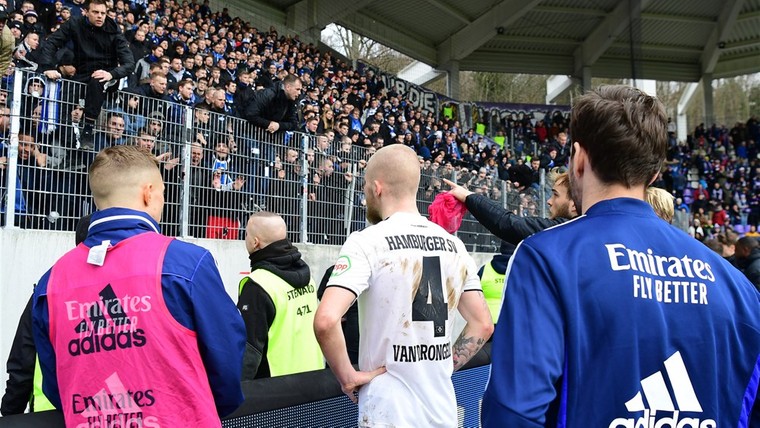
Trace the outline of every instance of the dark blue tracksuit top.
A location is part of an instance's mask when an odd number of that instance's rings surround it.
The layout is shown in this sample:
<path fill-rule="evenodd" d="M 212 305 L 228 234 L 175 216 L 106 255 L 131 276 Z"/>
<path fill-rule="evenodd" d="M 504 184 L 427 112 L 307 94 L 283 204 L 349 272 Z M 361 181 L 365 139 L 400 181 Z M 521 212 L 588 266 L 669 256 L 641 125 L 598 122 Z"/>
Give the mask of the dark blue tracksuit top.
<path fill-rule="evenodd" d="M 491 374 L 482 405 L 482 422 L 484 427 L 537 427 L 541 426 L 658 428 L 690 427 L 701 428 L 758 426 L 752 413 L 760 378 L 760 295 L 746 278 L 721 257 L 696 240 L 656 217 L 650 206 L 641 200 L 622 198 L 598 202 L 582 217 L 529 237 L 518 246 L 508 269 L 504 302 L 494 336 Z"/>

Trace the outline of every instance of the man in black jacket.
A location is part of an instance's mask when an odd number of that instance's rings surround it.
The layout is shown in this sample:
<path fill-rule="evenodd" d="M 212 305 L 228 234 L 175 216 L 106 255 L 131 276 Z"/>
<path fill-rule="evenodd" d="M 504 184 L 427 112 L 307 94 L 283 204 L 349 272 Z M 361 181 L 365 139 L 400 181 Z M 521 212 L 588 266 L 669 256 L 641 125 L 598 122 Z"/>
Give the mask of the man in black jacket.
<path fill-rule="evenodd" d="M 550 218 L 534 217 L 521 217 L 507 210 L 484 194 L 477 194 L 448 180 L 442 180 L 452 188 L 449 192 L 461 202 L 465 203 L 471 214 L 485 227 L 498 238 L 502 239 L 500 253 L 495 255 L 489 263 L 480 268 L 478 274 L 482 281 L 483 291 L 495 324 L 497 321 L 502 299 L 503 283 L 509 261 L 517 246 L 522 240 L 533 234 L 565 222 L 578 215 L 570 191 L 570 187 L 567 173 L 563 173 L 556 176 L 552 188 L 552 196 L 547 203 L 550 209 Z"/>
<path fill-rule="evenodd" d="M 760 291 L 760 243 L 755 237 L 743 237 L 736 242 L 735 247 L 735 254 L 737 266 L 753 284 Z"/>
<path fill-rule="evenodd" d="M 497 202 L 492 200 L 486 195 L 474 193 L 446 179 L 442 180 L 451 187 L 450 193 L 461 202 L 465 204 L 472 215 L 493 234 L 507 243 L 516 246 L 519 242 L 533 234 L 548 228 L 565 222 L 577 216 L 576 207 L 571 196 L 569 183 L 566 172 L 556 177 L 552 189 L 552 196 L 548 202 L 550 209 L 550 218 L 534 217 L 521 217 L 501 207 Z"/>
<path fill-rule="evenodd" d="M 261 73 L 258 77 L 255 82 L 255 87 L 257 88 L 266 89 L 274 87 L 279 80 L 276 76 L 277 74 L 277 68 L 276 64 L 271 60 L 266 67 Z"/>
<path fill-rule="evenodd" d="M 245 117 L 253 125 L 264 129 L 271 134 L 279 131 L 293 131 L 298 129 L 297 105 L 296 101 L 299 97 L 303 88 L 301 80 L 296 75 L 288 75 L 280 82 L 271 87 L 257 93 L 246 110 Z"/>
<path fill-rule="evenodd" d="M 82 146 L 91 146 L 94 125 L 105 99 L 104 89 L 106 83 L 126 77 L 134 68 L 135 63 L 130 46 L 114 20 L 107 16 L 106 0 L 90 0 L 85 9 L 85 15 L 81 17 L 73 17 L 67 21 L 40 45 L 38 56 L 41 71 L 55 69 L 55 53 L 69 42 L 73 44 L 74 63 L 77 73 L 72 79 L 87 84 L 85 100 L 85 126 L 82 137 Z"/>
<path fill-rule="evenodd" d="M 238 112 L 245 112 L 256 94 L 255 89 L 252 85 L 252 73 L 245 69 L 238 72 L 237 89 L 234 95 L 234 103 Z"/>

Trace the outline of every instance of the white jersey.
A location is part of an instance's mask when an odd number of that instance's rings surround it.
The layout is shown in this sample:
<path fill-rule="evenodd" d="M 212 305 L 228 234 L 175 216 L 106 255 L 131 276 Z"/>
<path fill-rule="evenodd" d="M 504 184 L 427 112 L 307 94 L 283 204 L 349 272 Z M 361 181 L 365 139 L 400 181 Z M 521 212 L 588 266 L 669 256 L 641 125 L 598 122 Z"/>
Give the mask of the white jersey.
<path fill-rule="evenodd" d="M 451 352 L 451 332 L 459 298 L 464 291 L 481 290 L 475 263 L 460 240 L 418 214 L 397 213 L 378 224 L 350 235 L 343 247 L 328 285 L 346 288 L 358 296 L 360 332 L 359 365 L 361 370 L 367 371 L 386 366 L 387 372 L 361 388 L 359 394 L 359 426 L 378 426 L 391 425 L 399 427 L 436 426 L 457 426 L 457 406 L 451 378 L 453 367 Z"/>

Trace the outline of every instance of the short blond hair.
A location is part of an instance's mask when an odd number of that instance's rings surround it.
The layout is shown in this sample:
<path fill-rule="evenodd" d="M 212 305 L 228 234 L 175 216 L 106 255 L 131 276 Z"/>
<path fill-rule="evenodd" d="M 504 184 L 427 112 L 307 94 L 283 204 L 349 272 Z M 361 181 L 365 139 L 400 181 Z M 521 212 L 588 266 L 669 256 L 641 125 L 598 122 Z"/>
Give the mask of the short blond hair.
<path fill-rule="evenodd" d="M 659 217 L 669 223 L 672 222 L 674 215 L 674 196 L 665 190 L 657 187 L 647 187 L 645 197 L 646 202 L 650 204 L 658 216 Z"/>
<path fill-rule="evenodd" d="M 96 200 L 109 197 L 116 190 L 136 184 L 141 175 L 146 171 L 160 173 L 156 159 L 148 152 L 133 145 L 117 145 L 106 148 L 98 154 L 89 169 L 88 177 L 93 196 Z"/>

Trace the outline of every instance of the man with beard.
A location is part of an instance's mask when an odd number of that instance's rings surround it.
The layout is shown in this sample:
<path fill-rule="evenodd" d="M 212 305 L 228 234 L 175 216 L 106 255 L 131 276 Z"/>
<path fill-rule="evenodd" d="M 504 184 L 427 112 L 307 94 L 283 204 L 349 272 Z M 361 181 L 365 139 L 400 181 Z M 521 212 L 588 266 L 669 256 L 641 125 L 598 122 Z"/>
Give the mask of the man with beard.
<path fill-rule="evenodd" d="M 367 220 L 374 225 L 351 234 L 343 246 L 315 317 L 314 329 L 328 363 L 348 397 L 359 404 L 358 419 L 361 426 L 453 426 L 457 422 L 456 401 L 451 380 L 452 371 L 458 370 L 480 349 L 491 334 L 493 326 L 476 274 L 477 268 L 462 242 L 419 214 L 416 204 L 416 197 L 420 176 L 419 164 L 415 152 L 402 144 L 381 148 L 368 162 L 364 190 L 367 206 Z M 341 327 L 341 318 L 357 297 L 362 320 L 359 349 L 359 372 L 351 365 Z M 456 308 L 468 323 L 452 346 L 450 337 Z"/>
<path fill-rule="evenodd" d="M 493 342 L 491 376 L 482 401 L 481 423 L 484 427 L 509 426 L 532 427 L 561 425 L 566 427 L 701 426 L 758 426 L 756 403 L 760 354 L 760 302 L 754 286 L 718 254 L 660 219 L 644 200 L 646 188 L 662 170 L 667 144 L 667 116 L 663 103 L 637 89 L 625 86 L 606 86 L 576 98 L 571 114 L 570 184 L 577 209 L 582 207 L 581 217 L 525 239 L 516 249 L 508 270 L 503 302 Z"/>

